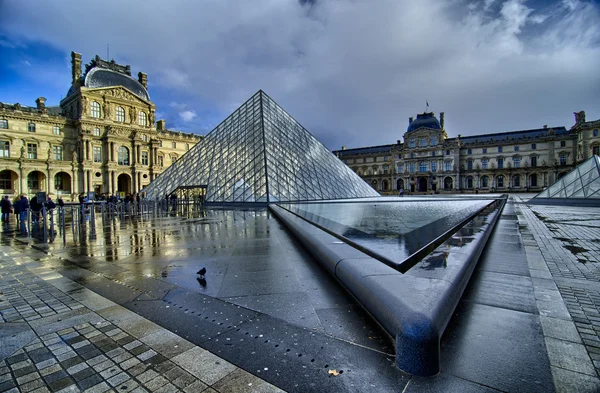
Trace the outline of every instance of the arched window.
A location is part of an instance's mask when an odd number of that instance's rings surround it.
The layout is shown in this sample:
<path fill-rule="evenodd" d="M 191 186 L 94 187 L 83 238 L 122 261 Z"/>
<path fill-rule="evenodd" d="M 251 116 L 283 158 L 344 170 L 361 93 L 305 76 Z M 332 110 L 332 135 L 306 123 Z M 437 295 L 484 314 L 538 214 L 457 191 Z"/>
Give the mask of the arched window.
<path fill-rule="evenodd" d="M 504 182 L 502 174 L 501 176 L 500 174 L 497 178 L 497 187 L 501 188 L 504 187 Z"/>
<path fill-rule="evenodd" d="M 125 111 L 123 107 L 118 106 L 116 109 L 116 121 L 119 122 L 125 122 Z"/>
<path fill-rule="evenodd" d="M 90 111 L 91 117 L 96 118 L 100 118 L 100 105 L 98 102 L 94 101 L 92 101 L 90 105 Z"/>
<path fill-rule="evenodd" d="M 0 119 L 0 129 L 8 129 L 8 120 L 4 119 Z"/>
<path fill-rule="evenodd" d="M 422 172 L 426 172 L 427 170 L 427 165 L 426 161 L 421 161 L 419 165 L 419 171 Z"/>
<path fill-rule="evenodd" d="M 467 183 L 466 185 L 468 189 L 474 188 L 473 187 L 473 177 L 470 176 L 466 178 L 466 183 Z"/>
<path fill-rule="evenodd" d="M 488 188 L 489 184 L 488 186 L 489 179 L 488 176 L 483 176 L 481 179 L 481 187 L 484 188 Z"/>
<path fill-rule="evenodd" d="M 128 148 L 124 146 L 120 146 L 118 149 L 118 164 L 121 165 L 130 165 L 129 154 L 129 150 Z"/>
<path fill-rule="evenodd" d="M 537 174 L 534 174 L 530 175 L 530 186 L 533 187 L 537 187 Z"/>
<path fill-rule="evenodd" d="M 32 122 L 28 123 L 28 131 L 31 132 L 35 132 L 36 130 L 36 124 Z"/>
<path fill-rule="evenodd" d="M 147 117 L 145 112 L 141 111 L 140 111 L 138 115 L 138 124 L 142 126 L 146 126 L 147 121 Z"/>
<path fill-rule="evenodd" d="M 520 187 L 520 176 L 518 175 L 514 175 L 513 178 L 513 187 Z"/>

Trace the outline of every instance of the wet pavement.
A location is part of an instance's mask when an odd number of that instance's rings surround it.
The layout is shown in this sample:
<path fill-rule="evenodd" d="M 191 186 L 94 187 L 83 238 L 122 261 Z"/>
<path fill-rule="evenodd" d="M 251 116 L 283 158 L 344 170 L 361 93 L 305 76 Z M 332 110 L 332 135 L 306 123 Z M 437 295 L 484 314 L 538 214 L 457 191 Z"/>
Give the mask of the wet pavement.
<path fill-rule="evenodd" d="M 17 261 L 29 260 L 25 273 L 38 277 L 37 287 L 24 291 L 24 299 L 8 310 L 2 328 L 19 325 L 24 329 L 1 339 L 11 345 L 1 352 L 2 357 L 22 355 L 21 351 L 32 360 L 26 347 L 44 344 L 44 335 L 55 333 L 51 338 L 69 346 L 67 334 L 95 334 L 103 320 L 82 322 L 79 314 L 82 308 L 122 330 L 125 335 L 153 334 L 142 328 L 130 326 L 129 318 L 142 321 L 166 332 L 190 351 L 178 364 L 171 358 L 183 355 L 167 344 L 150 348 L 217 391 L 267 391 L 256 388 L 255 384 L 271 384 L 287 391 L 407 391 L 550 391 L 554 389 L 548 350 L 525 247 L 519 233 L 516 214 L 508 208 L 504 213 L 442 340 L 442 373 L 432 378 L 415 378 L 396 369 L 392 343 L 387 336 L 354 301 L 266 210 L 210 210 L 197 217 L 156 216 L 96 218 L 57 234 L 52 243 L 46 244 L 19 235 L 14 226 L 6 228 L 2 235 L 3 249 Z M 204 369 L 192 369 L 193 360 L 217 356 L 232 367 L 217 380 L 206 378 Z M 68 315 L 73 324 L 52 330 L 53 324 L 41 324 L 33 336 L 30 331 L 37 321 L 58 317 L 43 306 Z M 6 278 L 4 266 L 14 266 L 3 259 L 0 274 L 5 298 L 23 290 L 12 288 L 15 279 Z M 89 306 L 76 308 L 76 295 L 82 289 L 96 296 Z M 7 362 L 0 372 L 4 384 L 10 368 L 13 383 L 20 386 L 14 371 Z M 154 391 L 136 376 L 126 372 L 128 378 L 148 391 Z M 199 280 L 195 273 L 201 267 L 207 267 L 206 280 Z M 168 372 L 150 365 L 159 377 Z M 259 376 L 251 385 L 239 383 Z M 54 277 L 61 285 L 43 277 Z"/>

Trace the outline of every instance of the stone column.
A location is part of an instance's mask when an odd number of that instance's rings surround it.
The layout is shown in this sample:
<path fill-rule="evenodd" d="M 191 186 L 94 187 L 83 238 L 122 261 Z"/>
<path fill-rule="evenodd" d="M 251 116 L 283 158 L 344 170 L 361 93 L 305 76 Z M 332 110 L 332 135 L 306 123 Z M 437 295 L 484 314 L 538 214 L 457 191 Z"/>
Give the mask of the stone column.
<path fill-rule="evenodd" d="M 47 193 L 50 194 L 54 194 L 55 192 L 54 188 L 54 184 L 51 171 L 48 168 L 47 173 Z"/>
<path fill-rule="evenodd" d="M 113 171 L 111 171 L 111 181 L 113 192 L 114 193 L 116 194 L 118 191 L 116 186 L 115 177 L 115 172 Z"/>

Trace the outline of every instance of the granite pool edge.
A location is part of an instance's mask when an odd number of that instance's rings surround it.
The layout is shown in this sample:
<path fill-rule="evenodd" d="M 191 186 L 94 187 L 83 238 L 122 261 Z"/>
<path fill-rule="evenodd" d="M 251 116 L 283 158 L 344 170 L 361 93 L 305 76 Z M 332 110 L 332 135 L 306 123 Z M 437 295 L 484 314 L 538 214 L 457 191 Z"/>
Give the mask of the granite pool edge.
<path fill-rule="evenodd" d="M 334 237 L 277 205 L 271 205 L 269 209 L 335 278 L 340 282 L 371 316 L 396 340 L 396 364 L 398 368 L 413 375 L 430 376 L 437 374 L 440 370 L 440 339 L 460 299 L 481 254 L 506 202 L 506 198 L 501 198 L 478 242 L 464 255 L 465 261 L 450 279 L 427 278 L 401 273 Z"/>

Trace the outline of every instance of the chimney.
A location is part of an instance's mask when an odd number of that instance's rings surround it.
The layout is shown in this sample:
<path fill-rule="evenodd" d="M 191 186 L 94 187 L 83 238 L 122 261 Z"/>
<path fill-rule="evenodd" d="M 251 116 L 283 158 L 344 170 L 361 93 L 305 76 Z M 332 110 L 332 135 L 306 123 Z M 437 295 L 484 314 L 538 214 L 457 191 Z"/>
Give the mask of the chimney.
<path fill-rule="evenodd" d="M 140 72 L 138 74 L 138 79 L 140 83 L 145 87 L 143 88 L 147 88 L 147 74 Z"/>
<path fill-rule="evenodd" d="M 342 146 L 342 150 L 346 150 L 346 146 Z"/>
<path fill-rule="evenodd" d="M 81 65 L 82 65 L 81 60 L 81 54 L 72 51 L 71 53 L 72 75 L 72 84 L 75 84 L 79 79 L 81 75 L 82 70 Z"/>
<path fill-rule="evenodd" d="M 444 128 L 444 112 L 440 112 L 440 124 L 442 131 Z"/>
<path fill-rule="evenodd" d="M 42 97 L 39 97 L 35 100 L 38 111 L 39 110 L 43 110 L 45 107 L 46 98 Z"/>
<path fill-rule="evenodd" d="M 414 118 L 413 117 L 409 117 L 409 125 L 412 123 Z"/>
<path fill-rule="evenodd" d="M 157 121 L 156 126 L 157 130 L 163 131 L 166 130 L 166 120 L 162 119 Z"/>

